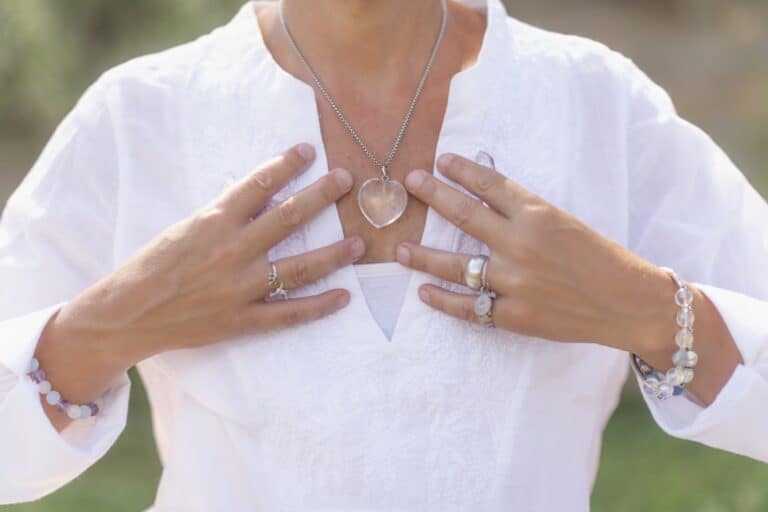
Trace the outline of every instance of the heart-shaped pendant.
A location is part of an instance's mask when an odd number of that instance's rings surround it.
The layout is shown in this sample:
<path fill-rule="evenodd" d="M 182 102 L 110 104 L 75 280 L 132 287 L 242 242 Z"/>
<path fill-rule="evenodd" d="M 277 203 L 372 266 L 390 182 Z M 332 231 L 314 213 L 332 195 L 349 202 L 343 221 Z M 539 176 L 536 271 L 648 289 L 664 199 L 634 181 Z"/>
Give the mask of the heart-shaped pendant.
<path fill-rule="evenodd" d="M 382 228 L 393 223 L 401 217 L 406 208 L 408 196 L 406 189 L 398 182 L 390 179 L 370 178 L 363 183 L 358 192 L 358 206 L 364 217 L 376 228 Z"/>

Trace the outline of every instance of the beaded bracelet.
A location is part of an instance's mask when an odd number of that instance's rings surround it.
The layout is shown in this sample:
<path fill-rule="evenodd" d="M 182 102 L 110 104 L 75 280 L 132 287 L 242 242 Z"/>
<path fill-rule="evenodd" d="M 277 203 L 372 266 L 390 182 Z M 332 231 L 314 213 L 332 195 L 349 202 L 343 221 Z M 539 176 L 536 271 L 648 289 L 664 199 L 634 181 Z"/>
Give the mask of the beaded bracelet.
<path fill-rule="evenodd" d="M 67 400 L 62 398 L 59 392 L 52 389 L 51 383 L 46 378 L 46 374 L 40 367 L 39 361 L 33 357 L 30 363 L 27 375 L 36 383 L 40 394 L 44 394 L 47 403 L 54 406 L 58 410 L 65 413 L 72 419 L 85 419 L 96 415 L 99 411 L 99 406 L 94 402 L 90 402 L 86 404 L 77 404 L 71 403 Z"/>
<path fill-rule="evenodd" d="M 634 353 L 632 356 L 632 363 L 642 378 L 644 391 L 660 400 L 665 400 L 673 396 L 680 395 L 684 392 L 686 384 L 690 383 L 694 377 L 694 368 L 698 361 L 698 354 L 692 350 L 694 315 L 692 306 L 694 298 L 693 294 L 684 281 L 679 278 L 675 271 L 667 267 L 659 267 L 667 272 L 674 281 L 678 288 L 675 294 L 675 302 L 680 308 L 676 317 L 676 323 L 680 328 L 675 337 L 675 342 L 679 349 L 673 355 L 672 362 L 674 366 L 665 373 L 656 370 Z"/>

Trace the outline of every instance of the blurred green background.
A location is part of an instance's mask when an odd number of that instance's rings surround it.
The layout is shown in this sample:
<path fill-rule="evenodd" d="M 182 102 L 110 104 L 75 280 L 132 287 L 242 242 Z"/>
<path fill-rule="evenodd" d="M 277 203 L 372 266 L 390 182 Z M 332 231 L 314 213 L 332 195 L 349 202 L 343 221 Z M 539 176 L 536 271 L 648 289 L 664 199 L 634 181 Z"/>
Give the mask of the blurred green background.
<path fill-rule="evenodd" d="M 507 2 L 509 13 L 522 20 L 548 29 L 590 36 L 624 53 L 669 91 L 682 115 L 708 132 L 764 195 L 768 195 L 768 59 L 768 3 L 764 0 L 558 0 L 514 0 Z M 135 0 L 128 2 L 101 0 L 0 0 L 0 206 L 28 171 L 50 133 L 89 83 L 107 68 L 129 58 L 186 41 L 228 20 L 244 2 L 237 0 Z M 594 511 L 659 511 L 693 509 L 702 512 L 727 511 L 768 511 L 768 467 L 755 461 L 666 436 L 652 421 L 633 380 L 629 380 L 621 404 L 606 429 L 599 473 L 592 499 Z M 148 405 L 138 375 L 132 370 L 133 387 L 128 427 L 109 454 L 65 488 L 35 503 L 3 507 L 15 512 L 139 511 L 151 504 L 161 471 L 153 443 Z"/>

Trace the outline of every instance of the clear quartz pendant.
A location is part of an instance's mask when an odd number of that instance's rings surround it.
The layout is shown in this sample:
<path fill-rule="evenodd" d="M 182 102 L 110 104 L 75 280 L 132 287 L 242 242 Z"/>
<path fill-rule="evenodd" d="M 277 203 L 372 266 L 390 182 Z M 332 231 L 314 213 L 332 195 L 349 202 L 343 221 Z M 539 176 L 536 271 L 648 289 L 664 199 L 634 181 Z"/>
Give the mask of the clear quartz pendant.
<path fill-rule="evenodd" d="M 357 198 L 360 211 L 369 223 L 379 229 L 392 224 L 400 218 L 404 212 L 407 205 L 408 195 L 406 190 L 399 182 L 389 179 L 386 173 L 386 168 L 382 166 L 382 177 L 367 179 L 359 189 Z"/>

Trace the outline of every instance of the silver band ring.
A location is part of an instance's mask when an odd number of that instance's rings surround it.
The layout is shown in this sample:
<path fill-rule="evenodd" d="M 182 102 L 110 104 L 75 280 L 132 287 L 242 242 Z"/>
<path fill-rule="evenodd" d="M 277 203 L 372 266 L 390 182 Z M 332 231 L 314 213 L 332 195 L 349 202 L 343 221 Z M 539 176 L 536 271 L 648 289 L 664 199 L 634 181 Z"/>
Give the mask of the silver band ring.
<path fill-rule="evenodd" d="M 487 281 L 486 269 L 487 261 L 487 257 L 483 255 L 477 255 L 471 257 L 467 262 L 464 271 L 464 276 L 465 284 L 470 288 L 476 290 L 480 290 Z"/>
<path fill-rule="evenodd" d="M 280 295 L 283 299 L 287 299 L 287 293 L 284 288 L 284 284 L 277 274 L 276 266 L 274 262 L 271 262 L 271 269 L 269 273 L 267 278 L 269 289 L 268 299 L 276 295 Z"/>

